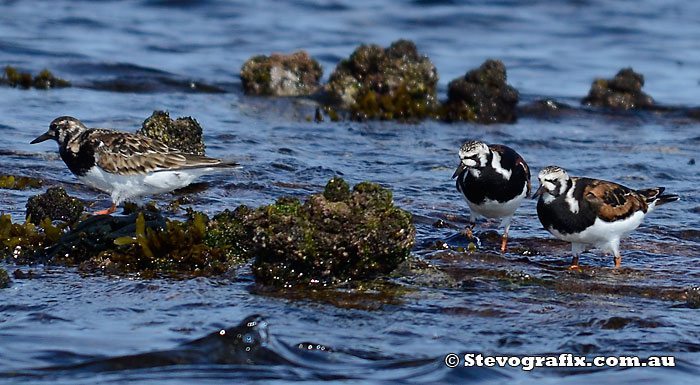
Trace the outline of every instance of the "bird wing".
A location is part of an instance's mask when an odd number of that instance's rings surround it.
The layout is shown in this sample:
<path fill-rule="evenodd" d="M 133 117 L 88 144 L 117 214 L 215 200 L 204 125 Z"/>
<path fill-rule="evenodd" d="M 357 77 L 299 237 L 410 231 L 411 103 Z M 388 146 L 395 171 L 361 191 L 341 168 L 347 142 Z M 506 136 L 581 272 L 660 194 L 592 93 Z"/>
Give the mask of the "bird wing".
<path fill-rule="evenodd" d="M 584 187 L 583 194 L 583 198 L 593 206 L 597 212 L 597 217 L 605 221 L 610 222 L 629 217 L 639 210 L 646 212 L 648 206 L 645 198 L 635 191 L 616 183 L 598 180 L 592 180 Z"/>
<path fill-rule="evenodd" d="M 513 162 L 513 167 L 522 167 L 525 174 L 527 178 L 527 186 L 526 197 L 529 197 L 531 193 L 531 181 L 530 183 L 531 176 L 530 171 L 528 166 L 522 157 L 514 150 L 504 145 L 494 144 L 489 146 L 490 150 L 498 152 L 501 156 L 503 161 L 505 155 L 510 154 L 512 160 L 514 158 Z"/>
<path fill-rule="evenodd" d="M 237 165 L 233 163 L 225 163 L 218 159 L 184 153 L 178 150 L 170 148 L 158 140 L 138 135 L 117 131 L 97 129 L 91 131 L 91 141 L 96 142 L 95 156 L 98 165 L 107 172 L 131 175 L 136 175 L 163 170 L 172 170 L 211 167 L 229 167 Z"/>

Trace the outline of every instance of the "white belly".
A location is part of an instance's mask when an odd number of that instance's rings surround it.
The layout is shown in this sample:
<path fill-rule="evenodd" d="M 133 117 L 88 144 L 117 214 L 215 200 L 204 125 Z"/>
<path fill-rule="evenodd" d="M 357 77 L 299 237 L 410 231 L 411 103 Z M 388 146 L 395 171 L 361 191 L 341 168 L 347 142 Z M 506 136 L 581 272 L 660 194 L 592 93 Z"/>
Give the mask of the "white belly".
<path fill-rule="evenodd" d="M 479 215 L 491 218 L 501 218 L 511 216 L 517 209 L 520 205 L 526 194 L 526 189 L 523 189 L 523 192 L 513 200 L 503 203 L 497 201 L 486 199 L 483 203 L 478 205 L 468 201 L 467 202 L 471 211 Z"/>
<path fill-rule="evenodd" d="M 558 238 L 566 241 L 590 245 L 601 248 L 605 248 L 611 240 L 618 240 L 624 238 L 641 224 L 646 214 L 640 211 L 623 220 L 612 222 L 607 222 L 597 218 L 592 226 L 580 233 L 574 234 L 563 234 L 552 228 L 547 230 Z"/>
<path fill-rule="evenodd" d="M 184 187 L 192 183 L 197 177 L 215 170 L 210 168 L 179 170 L 170 170 L 158 171 L 141 175 L 124 175 L 109 173 L 97 167 L 93 167 L 84 176 L 78 177 L 82 182 L 92 187 L 106 192 L 110 194 L 114 203 L 118 205 L 126 199 L 137 198 L 144 196 L 157 194 L 167 192 Z"/>

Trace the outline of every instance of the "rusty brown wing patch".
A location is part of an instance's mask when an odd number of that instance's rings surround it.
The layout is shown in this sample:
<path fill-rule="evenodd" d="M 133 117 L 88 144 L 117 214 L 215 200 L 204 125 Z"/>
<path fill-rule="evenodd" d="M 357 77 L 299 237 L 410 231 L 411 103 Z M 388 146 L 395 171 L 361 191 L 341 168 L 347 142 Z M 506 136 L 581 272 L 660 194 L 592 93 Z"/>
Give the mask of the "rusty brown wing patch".
<path fill-rule="evenodd" d="M 604 221 L 611 222 L 629 217 L 639 210 L 646 212 L 648 207 L 645 199 L 639 194 L 634 191 L 616 183 L 596 180 L 584 188 L 583 195 L 584 199 L 590 203 L 597 212 L 597 216 Z"/>

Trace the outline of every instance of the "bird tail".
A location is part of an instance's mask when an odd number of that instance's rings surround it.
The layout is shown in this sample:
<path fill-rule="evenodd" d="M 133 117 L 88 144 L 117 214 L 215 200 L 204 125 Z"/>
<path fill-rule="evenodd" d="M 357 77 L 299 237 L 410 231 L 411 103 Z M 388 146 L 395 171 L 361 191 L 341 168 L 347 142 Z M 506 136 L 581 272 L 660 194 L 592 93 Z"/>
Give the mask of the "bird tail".
<path fill-rule="evenodd" d="M 656 207 L 660 206 L 664 204 L 679 200 L 679 196 L 675 194 L 662 194 L 666 187 L 659 187 L 657 188 L 652 188 L 637 190 L 637 192 L 643 196 L 647 204 L 652 204 Z"/>

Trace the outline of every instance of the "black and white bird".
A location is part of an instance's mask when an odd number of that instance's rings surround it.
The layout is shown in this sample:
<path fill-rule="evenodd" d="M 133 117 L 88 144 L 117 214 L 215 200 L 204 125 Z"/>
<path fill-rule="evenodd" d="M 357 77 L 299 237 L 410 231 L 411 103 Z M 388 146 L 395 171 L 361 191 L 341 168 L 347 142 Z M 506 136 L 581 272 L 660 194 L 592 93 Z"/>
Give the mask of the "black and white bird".
<path fill-rule="evenodd" d="M 501 251 L 505 252 L 512 216 L 524 198 L 530 195 L 531 189 L 529 168 L 521 156 L 515 150 L 503 145 L 488 145 L 479 141 L 466 141 L 459 150 L 460 163 L 452 177 L 457 178 L 456 185 L 459 192 L 463 194 L 470 208 L 470 225 L 465 230 L 471 238 L 471 230 L 475 224 L 477 217 L 502 218 L 502 224 L 505 228 L 502 238 Z"/>
<path fill-rule="evenodd" d="M 613 254 L 615 267 L 619 268 L 621 260 L 618 243 L 641 224 L 646 215 L 659 206 L 680 199 L 677 195 L 663 193 L 664 187 L 634 190 L 612 182 L 582 177 L 570 177 L 563 168 L 551 165 L 541 170 L 539 174 L 540 187 L 534 194 L 533 199 L 539 197 L 537 208 L 538 216 L 544 228 L 558 238 L 572 243 L 572 268 L 578 267 L 579 256 L 587 246 L 597 247 Z"/>
<path fill-rule="evenodd" d="M 51 139 L 58 143 L 60 156 L 72 173 L 85 184 L 110 194 L 113 203 L 110 209 L 96 212 L 96 214 L 110 214 L 116 211 L 116 207 L 123 201 L 171 191 L 189 185 L 197 177 L 225 168 L 239 167 L 237 163 L 196 155 L 188 154 L 172 148 L 155 139 L 120 131 L 98 128 L 89 129 L 76 118 L 64 116 L 52 121 L 47 132 L 33 140 L 31 144 L 39 143 Z"/>

